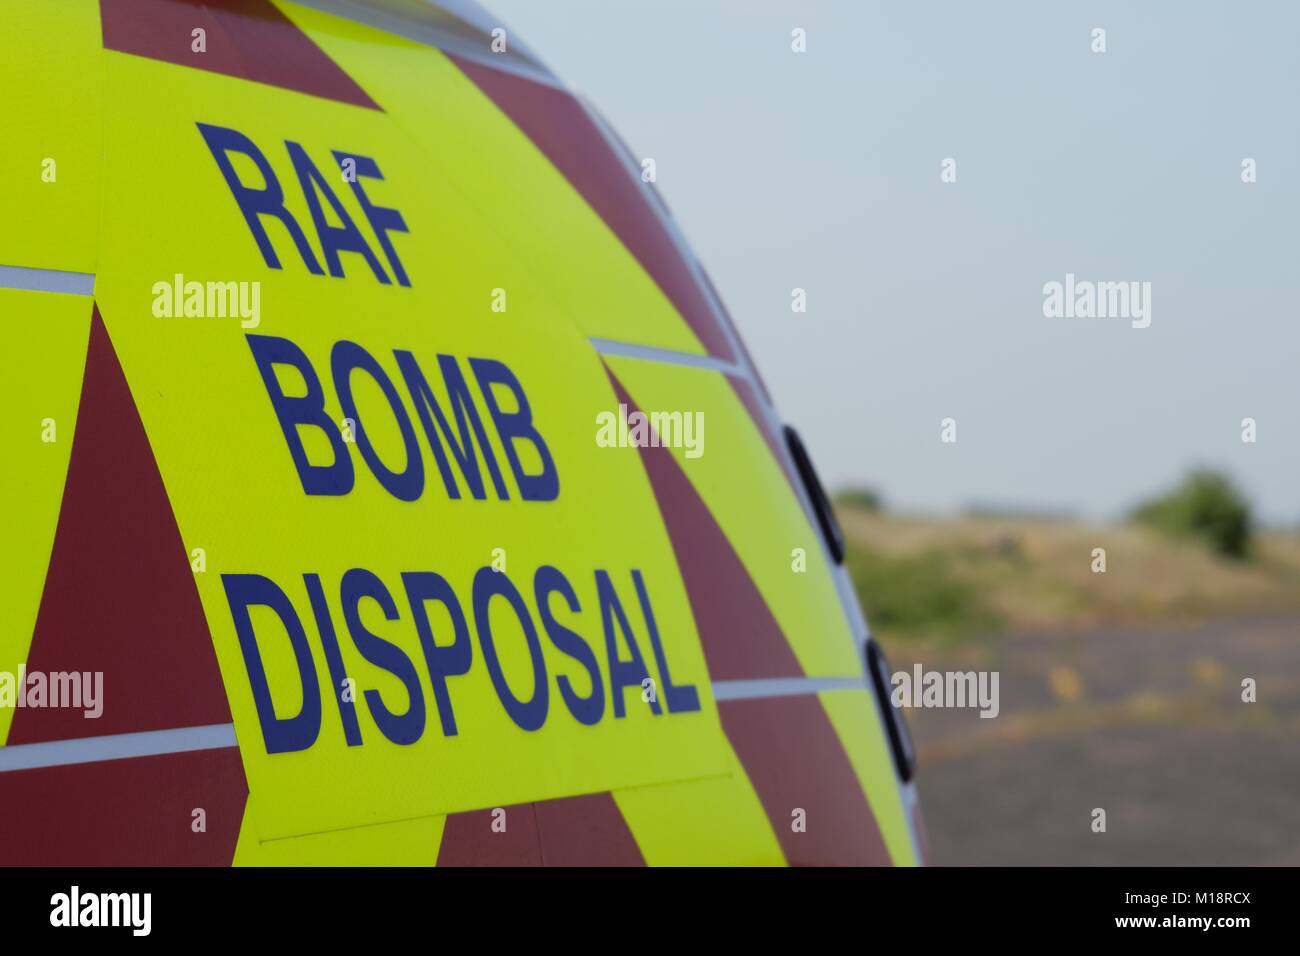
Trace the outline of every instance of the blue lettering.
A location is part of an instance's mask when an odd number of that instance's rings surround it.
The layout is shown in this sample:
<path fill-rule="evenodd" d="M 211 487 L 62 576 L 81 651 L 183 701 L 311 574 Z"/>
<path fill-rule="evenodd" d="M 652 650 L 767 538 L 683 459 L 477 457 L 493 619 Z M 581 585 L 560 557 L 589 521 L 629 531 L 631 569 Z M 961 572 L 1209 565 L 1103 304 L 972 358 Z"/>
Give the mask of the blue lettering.
<path fill-rule="evenodd" d="M 355 483 L 352 461 L 337 427 L 324 412 L 324 394 L 320 381 L 305 354 L 292 342 L 283 338 L 249 334 L 246 338 L 282 430 L 304 491 L 307 495 L 347 495 Z M 297 430 L 302 426 L 318 427 L 327 438 L 333 451 L 334 459 L 330 465 L 314 465 L 309 462 Z M 306 386 L 306 395 L 293 397 L 286 396 L 280 386 L 274 368 L 277 364 L 291 366 L 299 372 Z"/>
<path fill-rule="evenodd" d="M 496 692 L 511 719 L 525 731 L 536 731 L 546 722 L 549 700 L 549 689 L 546 666 L 537 632 L 520 593 L 504 572 L 500 572 L 489 566 L 478 569 L 473 584 L 473 603 L 475 620 L 485 664 Z M 502 671 L 492 636 L 489 612 L 491 599 L 496 596 L 504 597 L 511 606 L 521 625 L 532 663 L 534 687 L 530 700 L 522 701 L 515 697 Z"/>
<path fill-rule="evenodd" d="M 334 151 L 333 156 L 341 164 L 348 159 L 354 160 L 356 177 L 349 182 L 353 192 L 376 236 L 400 285 L 407 286 L 411 284 L 387 233 L 396 232 L 409 233 L 408 228 L 401 214 L 397 210 L 373 205 L 360 182 L 361 177 L 383 180 L 384 179 L 374 159 L 356 154 L 351 154 Z"/>
<path fill-rule="evenodd" d="M 533 425 L 531 408 L 525 393 L 514 373 L 501 361 L 470 357 L 469 362 L 474 372 L 523 499 L 542 501 L 555 500 L 559 494 L 558 474 L 554 461 L 544 440 Z M 526 441 L 534 446 L 542 462 L 542 472 L 536 475 L 526 474 L 515 448 L 515 441 Z M 508 413 L 502 412 L 492 387 L 495 383 L 507 387 L 514 397 L 517 407 L 515 412 Z"/>
<path fill-rule="evenodd" d="M 335 344 L 331 353 L 331 367 L 334 384 L 344 415 L 356 423 L 356 438 L 359 450 L 374 475 L 388 492 L 401 501 L 416 501 L 424 488 L 424 469 L 421 451 L 415 431 L 395 387 L 377 361 L 360 346 L 343 339 Z M 377 383 L 389 405 L 400 430 L 405 447 L 407 462 L 404 472 L 394 472 L 385 465 L 376 452 L 358 414 L 351 386 L 351 373 L 359 369 L 365 371 Z"/>
<path fill-rule="evenodd" d="M 607 572 L 597 568 L 595 575 L 605 637 L 609 677 L 615 717 L 625 718 L 625 691 L 630 687 L 640 691 L 642 682 L 649 676 L 646 665 L 620 602 Z M 619 655 L 614 624 L 616 620 L 631 654 L 626 662 Z M 655 716 L 661 714 L 662 710 L 657 698 L 648 703 Z"/>
<path fill-rule="evenodd" d="M 640 570 L 633 570 L 632 574 L 661 680 L 661 691 L 670 713 L 696 711 L 700 709 L 698 694 L 693 685 L 678 685 L 674 684 L 648 595 Z"/>
<path fill-rule="evenodd" d="M 339 254 L 343 251 L 353 252 L 363 256 L 378 280 L 385 285 L 392 283 L 353 221 L 300 144 L 286 140 L 287 148 L 314 223 L 330 275 L 336 277 L 344 277 Z M 317 195 L 325 197 L 342 226 L 334 227 L 327 222 Z"/>
<path fill-rule="evenodd" d="M 266 748 L 268 754 L 294 752 L 311 748 L 319 735 L 322 711 L 319 685 L 309 644 L 297 614 L 285 593 L 271 579 L 255 574 L 223 574 L 222 580 L 250 683 Z M 296 660 L 302 687 L 302 704 L 298 715 L 286 718 L 277 717 L 249 611 L 250 606 L 262 606 L 270 609 L 279 617 L 288 635 Z"/>
<path fill-rule="evenodd" d="M 452 588 L 442 576 L 432 572 L 406 572 L 401 575 L 427 665 L 444 736 L 456 736 L 458 731 L 446 679 L 450 676 L 459 676 L 468 673 L 472 662 L 472 645 L 466 620 L 460 604 Z M 446 607 L 451 617 L 454 639 L 450 645 L 439 645 L 434 639 L 426 607 L 428 601 L 438 601 Z"/>
<path fill-rule="evenodd" d="M 247 136 L 232 129 L 199 123 L 198 127 L 220 170 L 269 268 L 281 269 L 280 261 L 261 223 L 260 216 L 272 216 L 283 224 L 293 241 L 304 263 L 312 274 L 323 275 L 322 270 L 302 230 L 284 205 L 284 195 L 278 180 L 262 152 Z M 264 188 L 254 188 L 241 183 L 228 156 L 230 152 L 242 153 L 251 159 L 265 181 Z"/>
<path fill-rule="evenodd" d="M 363 743 L 354 700 L 345 700 L 343 695 L 347 674 L 319 575 L 310 572 L 303 576 L 324 651 L 334 693 L 348 746 L 358 746 Z"/>
<path fill-rule="evenodd" d="M 558 593 L 564 600 L 571 612 L 580 612 L 581 608 L 571 585 L 561 572 L 553 566 L 541 566 L 534 575 L 534 590 L 540 618 L 547 635 L 558 650 L 577 661 L 586 671 L 591 684 L 591 692 L 586 698 L 576 693 L 567 675 L 557 675 L 556 682 L 561 695 L 573 716 L 584 725 L 596 725 L 603 716 L 605 708 L 604 686 L 595 654 L 583 637 L 557 622 L 549 607 L 550 594 Z"/>
<path fill-rule="evenodd" d="M 459 500 L 460 492 L 443 449 L 439 431 L 445 437 L 474 498 L 480 500 L 487 497 L 476 454 L 475 435 L 499 497 L 504 500 L 508 498 L 504 483 L 477 410 L 470 399 L 467 386 L 454 358 L 447 355 L 439 355 L 439 361 L 456 419 L 459 442 L 453 435 L 447 419 L 436 399 L 416 359 L 409 351 L 395 350 L 394 354 L 406 383 L 450 498 Z"/>
<path fill-rule="evenodd" d="M 369 632 L 360 620 L 359 607 L 361 600 L 368 597 L 378 604 L 387 620 L 398 620 L 398 612 L 391 596 L 379 578 L 367 569 L 353 568 L 344 574 L 341 584 L 341 600 L 347 625 L 356 648 L 368 662 L 391 673 L 402 682 L 408 692 L 409 704 L 405 713 L 396 714 L 389 710 L 378 691 L 369 689 L 364 692 L 371 714 L 382 733 L 393 743 L 407 746 L 421 738 L 425 724 L 425 704 L 417 673 L 411 661 L 399 647 Z"/>

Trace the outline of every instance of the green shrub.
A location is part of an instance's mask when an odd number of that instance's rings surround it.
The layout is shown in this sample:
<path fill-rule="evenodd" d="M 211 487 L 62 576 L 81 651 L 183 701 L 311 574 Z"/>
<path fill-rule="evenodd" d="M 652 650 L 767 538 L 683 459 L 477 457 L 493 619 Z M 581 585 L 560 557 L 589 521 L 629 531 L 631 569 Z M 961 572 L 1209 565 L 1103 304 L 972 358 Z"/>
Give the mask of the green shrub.
<path fill-rule="evenodd" d="M 1192 536 L 1204 540 L 1216 553 L 1233 558 L 1244 558 L 1249 554 L 1252 531 L 1252 520 L 1249 503 L 1226 475 L 1210 470 L 1202 469 L 1191 472 L 1176 489 L 1141 504 L 1133 512 L 1133 519 L 1175 536 Z"/>
<path fill-rule="evenodd" d="M 991 636 L 1002 631 L 1003 621 L 987 605 L 978 589 L 952 575 L 947 557 L 939 552 L 928 552 L 917 556 L 887 557 L 859 547 L 847 554 L 846 562 L 872 631 L 892 636 L 961 638 L 971 636 Z"/>
<path fill-rule="evenodd" d="M 883 500 L 877 491 L 867 487 L 853 487 L 840 490 L 834 494 L 834 502 L 837 506 L 869 512 L 878 512 L 883 510 Z"/>

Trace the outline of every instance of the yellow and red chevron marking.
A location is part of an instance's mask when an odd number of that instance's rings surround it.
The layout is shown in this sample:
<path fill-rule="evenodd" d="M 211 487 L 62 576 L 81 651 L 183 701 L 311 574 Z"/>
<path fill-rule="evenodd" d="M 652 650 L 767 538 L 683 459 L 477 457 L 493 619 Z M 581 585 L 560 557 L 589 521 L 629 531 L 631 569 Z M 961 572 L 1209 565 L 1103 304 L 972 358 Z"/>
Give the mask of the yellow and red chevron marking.
<path fill-rule="evenodd" d="M 0 708 L 0 863 L 909 863 L 915 861 L 911 792 L 900 789 L 832 567 L 787 459 L 770 403 L 704 274 L 590 112 L 536 69 L 410 39 L 290 2 L 72 1 L 36 7 L 5 3 L 12 30 L 0 38 L 14 145 L 0 156 L 16 228 L 0 231 L 0 398 L 22 430 L 0 490 L 17 506 L 0 615 L 0 671 L 102 673 L 103 717 L 66 709 Z M 489 426 L 473 455 L 486 470 L 479 495 L 455 456 L 439 460 L 424 432 L 412 368 L 429 378 L 434 400 L 453 408 L 456 369 L 480 387 L 464 393 Z M 707 452 L 695 459 L 679 448 L 603 449 L 593 439 L 600 414 L 698 409 L 707 421 Z M 158 313 L 159 297 L 190 282 L 259 283 L 261 308 L 253 320 Z M 358 440 L 280 420 L 300 397 Z M 639 685 L 615 686 L 615 672 L 656 678 L 662 698 L 648 704 Z M 502 431 L 524 394 L 534 439 Z M 313 466 L 351 479 L 310 489 Z M 535 493 L 550 457 L 557 477 L 554 493 Z M 465 668 L 434 669 L 468 648 Z M 806 553 L 807 572 L 792 571 L 793 550 Z M 339 174 L 350 158 L 364 186 Z"/>

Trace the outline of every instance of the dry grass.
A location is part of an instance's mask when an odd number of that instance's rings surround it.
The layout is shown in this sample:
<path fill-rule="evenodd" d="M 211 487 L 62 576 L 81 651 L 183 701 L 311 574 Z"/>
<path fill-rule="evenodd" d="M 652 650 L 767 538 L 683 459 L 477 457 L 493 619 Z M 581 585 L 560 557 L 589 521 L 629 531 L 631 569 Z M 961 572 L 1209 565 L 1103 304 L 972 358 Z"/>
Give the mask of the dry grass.
<path fill-rule="evenodd" d="M 873 513 L 840 506 L 839 513 L 851 550 L 903 561 L 941 554 L 947 575 L 976 589 L 985 605 L 1003 619 L 1009 632 L 1076 630 L 1116 624 L 1188 625 L 1213 616 L 1300 609 L 1300 536 L 1273 532 L 1258 534 L 1253 558 L 1243 562 L 1218 557 L 1195 541 L 1171 539 L 1154 530 L 1134 525 L 1090 525 L 1062 519 L 973 517 L 944 520 Z M 1106 550 L 1106 573 L 1092 572 L 1093 548 Z M 869 613 L 873 595 L 861 595 Z"/>

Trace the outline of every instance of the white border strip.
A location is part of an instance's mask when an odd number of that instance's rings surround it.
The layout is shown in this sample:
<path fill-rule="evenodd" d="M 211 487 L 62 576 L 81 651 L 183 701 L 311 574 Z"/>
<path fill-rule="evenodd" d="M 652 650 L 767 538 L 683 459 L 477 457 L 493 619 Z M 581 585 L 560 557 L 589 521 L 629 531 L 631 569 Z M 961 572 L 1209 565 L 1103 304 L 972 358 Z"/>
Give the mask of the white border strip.
<path fill-rule="evenodd" d="M 0 265 L 0 288 L 89 296 L 93 295 L 95 275 L 90 273 L 73 272 Z"/>
<path fill-rule="evenodd" d="M 746 378 L 747 374 L 734 364 L 712 356 L 688 353 L 594 337 L 588 339 L 599 354 L 632 358 L 717 371 Z"/>
<path fill-rule="evenodd" d="M 461 15 L 468 11 L 450 9 L 451 4 L 445 5 L 428 0 L 423 6 L 417 2 L 386 3 L 377 0 L 296 0 L 303 6 L 382 30 L 475 62 L 482 66 L 496 69 L 559 89 L 565 89 L 559 80 L 542 64 L 534 58 L 530 50 L 515 39 L 513 32 L 507 32 L 507 53 L 491 52 L 491 27 L 506 25 L 496 22 L 484 11 L 473 23 Z"/>
<path fill-rule="evenodd" d="M 232 723 L 44 742 L 0 747 L 0 772 L 34 769 L 102 761 L 234 747 L 238 746 Z"/>
<path fill-rule="evenodd" d="M 712 685 L 714 699 L 719 702 L 808 695 L 829 691 L 853 689 L 860 690 L 869 689 L 866 677 L 830 678 L 806 678 L 797 678 L 716 681 Z"/>

